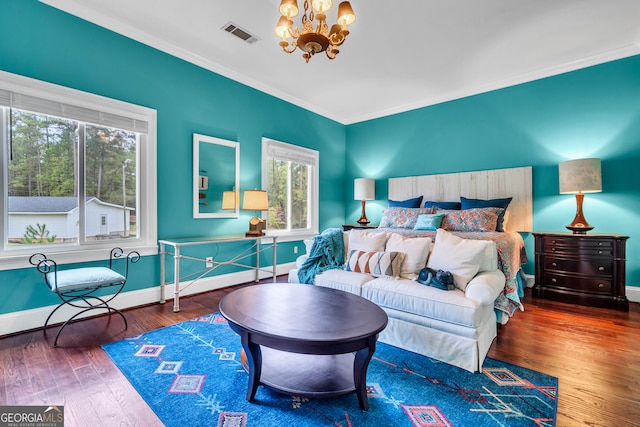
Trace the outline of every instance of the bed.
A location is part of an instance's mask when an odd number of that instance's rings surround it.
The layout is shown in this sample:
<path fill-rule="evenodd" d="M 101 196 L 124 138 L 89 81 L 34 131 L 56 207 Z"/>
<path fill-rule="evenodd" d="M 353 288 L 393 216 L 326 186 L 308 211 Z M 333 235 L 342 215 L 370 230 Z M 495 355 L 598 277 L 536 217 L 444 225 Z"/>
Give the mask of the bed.
<path fill-rule="evenodd" d="M 421 207 L 427 202 L 454 202 L 464 198 L 478 200 L 488 200 L 504 198 L 512 198 L 506 210 L 503 231 L 457 231 L 449 226 L 449 231 L 463 238 L 495 241 L 497 249 L 498 265 L 506 277 L 504 290 L 495 302 L 496 315 L 499 323 L 506 324 L 517 309 L 524 310 L 520 298 L 523 294 L 524 281 L 521 272 L 521 265 L 527 263 L 527 259 L 521 232 L 530 232 L 532 228 L 532 167 L 526 167 L 446 174 L 415 176 L 389 179 L 389 190 L 388 197 L 390 201 L 403 201 L 419 198 Z M 380 230 L 415 237 L 429 236 L 433 238 L 437 232 L 428 230 L 414 230 L 410 222 L 399 227 L 397 222 L 384 220 L 384 210 Z M 447 214 L 451 210 L 432 208 L 428 212 L 432 213 L 439 212 Z"/>

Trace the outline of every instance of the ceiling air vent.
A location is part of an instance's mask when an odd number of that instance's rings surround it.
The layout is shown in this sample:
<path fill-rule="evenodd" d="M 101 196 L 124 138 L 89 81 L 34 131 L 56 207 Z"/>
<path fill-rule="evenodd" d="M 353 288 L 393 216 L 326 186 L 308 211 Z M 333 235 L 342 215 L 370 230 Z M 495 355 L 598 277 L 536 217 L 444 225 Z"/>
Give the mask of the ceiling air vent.
<path fill-rule="evenodd" d="M 230 22 L 221 27 L 223 30 L 237 37 L 250 44 L 256 43 L 259 39 L 258 37 L 250 33 L 246 30 Z"/>

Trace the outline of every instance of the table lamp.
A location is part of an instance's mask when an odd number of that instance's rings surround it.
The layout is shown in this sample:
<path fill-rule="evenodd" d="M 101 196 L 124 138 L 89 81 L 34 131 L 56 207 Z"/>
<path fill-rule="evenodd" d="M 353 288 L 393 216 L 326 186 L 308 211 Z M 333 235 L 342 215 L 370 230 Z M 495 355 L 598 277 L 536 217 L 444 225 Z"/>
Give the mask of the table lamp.
<path fill-rule="evenodd" d="M 571 224 L 567 225 L 566 228 L 573 231 L 573 234 L 585 234 L 594 228 L 584 218 L 582 206 L 583 205 L 584 193 L 598 192 L 602 192 L 601 165 L 601 160 L 597 158 L 589 158 L 566 161 L 559 164 L 559 190 L 560 194 L 575 194 L 577 207 L 576 214 Z"/>
<path fill-rule="evenodd" d="M 362 225 L 366 225 L 370 222 L 366 216 L 366 209 L 365 211 L 366 200 L 375 200 L 375 180 L 368 178 L 357 178 L 354 182 L 354 200 L 361 200 L 362 206 L 362 211 L 360 219 L 357 222 Z"/>
<path fill-rule="evenodd" d="M 268 199 L 266 191 L 254 189 L 255 190 L 245 190 L 243 194 L 243 203 L 242 210 L 248 210 L 263 211 L 268 210 Z M 266 229 L 266 220 L 260 218 L 254 215 L 249 222 L 249 231 L 244 234 L 248 237 L 255 237 L 264 236 L 265 234 L 263 230 Z"/>

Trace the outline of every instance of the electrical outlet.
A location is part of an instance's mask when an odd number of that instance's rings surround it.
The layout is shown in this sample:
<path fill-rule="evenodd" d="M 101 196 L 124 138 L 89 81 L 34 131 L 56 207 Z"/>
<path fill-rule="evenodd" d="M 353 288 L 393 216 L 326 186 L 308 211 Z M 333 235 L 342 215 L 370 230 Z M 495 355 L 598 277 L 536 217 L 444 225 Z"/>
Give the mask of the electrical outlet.
<path fill-rule="evenodd" d="M 210 257 L 206 257 L 205 262 L 206 260 L 206 268 L 212 268 L 213 266 L 213 257 L 209 256 Z"/>
<path fill-rule="evenodd" d="M 293 250 L 294 254 L 298 254 L 298 246 L 294 246 Z"/>

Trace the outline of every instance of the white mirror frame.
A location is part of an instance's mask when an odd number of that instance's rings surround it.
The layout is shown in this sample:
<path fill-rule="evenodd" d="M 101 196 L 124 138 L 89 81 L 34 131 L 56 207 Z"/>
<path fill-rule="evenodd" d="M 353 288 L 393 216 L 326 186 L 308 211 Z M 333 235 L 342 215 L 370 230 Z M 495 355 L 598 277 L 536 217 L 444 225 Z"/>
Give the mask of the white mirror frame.
<path fill-rule="evenodd" d="M 235 164 L 234 191 L 239 191 L 239 170 L 240 162 L 239 143 L 222 139 L 194 133 L 193 136 L 193 218 L 239 218 L 239 198 L 236 194 L 236 204 L 235 209 L 227 212 L 201 212 L 200 206 L 201 200 L 199 196 L 201 185 L 201 174 L 200 172 L 203 168 L 200 164 L 200 143 L 208 143 L 228 147 L 234 150 L 235 154 Z M 203 184 L 208 185 L 209 178 L 213 177 L 217 168 L 213 165 L 209 165 L 204 168 L 210 171 L 209 176 L 204 180 Z"/>

